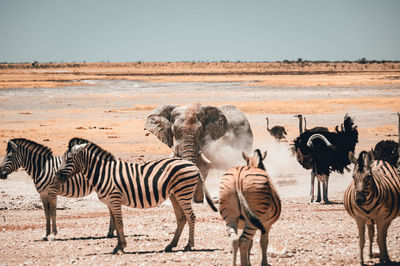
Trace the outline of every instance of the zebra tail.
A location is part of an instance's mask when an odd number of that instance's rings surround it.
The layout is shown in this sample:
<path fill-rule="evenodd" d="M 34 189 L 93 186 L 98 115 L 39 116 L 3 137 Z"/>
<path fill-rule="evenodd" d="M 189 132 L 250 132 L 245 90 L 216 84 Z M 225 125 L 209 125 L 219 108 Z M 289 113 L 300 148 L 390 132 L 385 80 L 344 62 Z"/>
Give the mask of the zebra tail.
<path fill-rule="evenodd" d="M 237 194 L 239 199 L 239 203 L 241 207 L 244 211 L 249 221 L 255 226 L 259 229 L 260 229 L 263 235 L 264 233 L 265 235 L 266 231 L 263 225 L 257 216 L 250 208 L 243 194 L 240 190 L 237 190 Z"/>
<path fill-rule="evenodd" d="M 205 196 L 207 202 L 214 212 L 217 212 L 217 208 L 216 208 L 212 199 L 206 187 L 205 182 L 202 175 L 201 174 L 199 170 L 199 182 L 201 183 Z"/>

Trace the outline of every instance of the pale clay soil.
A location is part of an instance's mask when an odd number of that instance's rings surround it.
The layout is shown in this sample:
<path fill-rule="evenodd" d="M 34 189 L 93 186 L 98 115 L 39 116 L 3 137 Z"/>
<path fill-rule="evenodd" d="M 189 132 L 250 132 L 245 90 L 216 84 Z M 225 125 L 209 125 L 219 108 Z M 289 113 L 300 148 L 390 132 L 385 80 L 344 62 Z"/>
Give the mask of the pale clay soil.
<path fill-rule="evenodd" d="M 301 113 L 307 116 L 308 127 L 326 126 L 333 130 L 335 126 L 341 123 L 346 112 L 354 117 L 360 133 L 356 152 L 372 148 L 380 139 L 392 139 L 397 141 L 397 116 L 395 112 L 400 111 L 400 88 L 397 84 L 365 87 L 297 87 L 251 86 L 233 82 L 215 83 L 194 82 L 190 83 L 150 83 L 114 80 L 85 82 L 84 86 L 43 89 L 4 89 L 0 91 L 0 158 L 4 157 L 6 140 L 15 137 L 25 137 L 50 147 L 55 154 L 63 154 L 69 139 L 76 136 L 87 138 L 123 159 L 130 161 L 142 161 L 169 156 L 170 150 L 155 137 L 143 129 L 146 115 L 159 104 L 182 104 L 196 102 L 217 105 L 229 103 L 237 105 L 248 117 L 254 133 L 254 148 L 268 149 L 265 165 L 282 199 L 282 213 L 280 218 L 272 227 L 269 238 L 268 263 L 275 265 L 355 265 L 358 261 L 358 231 L 355 221 L 345 212 L 342 202 L 343 193 L 351 179 L 351 173 L 333 174 L 330 180 L 330 199 L 335 203 L 330 205 L 310 203 L 309 194 L 310 172 L 300 167 L 288 150 L 291 142 L 298 134 L 298 121 L 294 114 Z M 54 241 L 40 241 L 45 231 L 45 220 L 41 202 L 29 177 L 21 170 L 0 181 L 0 265 L 41 265 L 45 264 L 114 265 L 230 265 L 232 254 L 224 223 L 218 213 L 214 213 L 206 204 L 193 204 L 196 218 L 194 251 L 182 252 L 188 237 L 187 225 L 177 246 L 172 253 L 162 252 L 172 238 L 175 227 L 175 217 L 169 201 L 157 208 L 143 209 L 123 208 L 124 228 L 128 245 L 123 255 L 110 254 L 118 239 L 106 239 L 109 217 L 107 207 L 97 200 L 96 193 L 80 200 L 58 197 L 57 221 L 58 233 Z M 387 244 L 392 261 L 400 262 L 400 219 L 396 219 L 389 229 Z M 270 118 L 270 125 L 284 125 L 288 131 L 288 142 L 276 143 L 266 131 L 265 116 Z M 218 198 L 218 182 L 224 170 L 212 170 L 207 179 L 207 185 L 213 197 Z M 258 232 L 251 253 L 251 261 L 255 266 L 261 262 Z M 365 261 L 369 264 L 379 263 L 379 258 L 369 259 L 366 245 L 364 252 Z M 378 246 L 374 242 L 373 253 L 379 254 Z M 234 164 L 242 164 L 240 157 Z"/>

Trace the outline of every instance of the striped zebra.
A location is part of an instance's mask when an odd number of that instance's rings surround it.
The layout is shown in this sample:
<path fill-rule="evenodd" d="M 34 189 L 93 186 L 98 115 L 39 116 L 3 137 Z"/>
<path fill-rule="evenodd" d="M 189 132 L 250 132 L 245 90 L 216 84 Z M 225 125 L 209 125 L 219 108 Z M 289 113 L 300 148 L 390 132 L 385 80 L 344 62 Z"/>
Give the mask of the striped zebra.
<path fill-rule="evenodd" d="M 54 156 L 49 148 L 30 140 L 22 138 L 16 138 L 8 141 L 5 159 L 0 165 L 0 179 L 6 179 L 8 175 L 22 168 L 32 177 L 35 187 L 40 196 L 45 213 L 46 223 L 46 233 L 42 240 L 53 240 L 57 233 L 56 220 L 56 215 L 57 195 L 73 198 L 80 198 L 89 195 L 94 189 L 84 177 L 80 174 L 74 176 L 66 182 L 61 185 L 55 181 L 55 171 L 61 165 L 62 157 Z M 113 237 L 114 225 L 110 214 L 110 223 L 107 237 Z"/>
<path fill-rule="evenodd" d="M 260 241 L 262 252 L 262 265 L 267 265 L 267 257 L 268 235 L 272 224 L 278 220 L 281 212 L 281 202 L 278 194 L 265 170 L 263 162 L 267 153 L 261 154 L 260 150 L 256 149 L 251 158 L 243 152 L 242 154 L 248 165 L 232 168 L 225 173 L 221 179 L 219 195 L 219 212 L 226 223 L 228 234 L 231 240 L 233 251 L 233 258 L 232 265 L 236 265 L 236 256 L 238 248 L 240 247 L 241 261 L 241 265 L 250 265 L 250 250 L 252 246 L 252 240 L 258 228 L 261 230 L 261 237 Z M 237 228 L 244 229 L 240 237 L 237 233 Z"/>
<path fill-rule="evenodd" d="M 360 263 L 364 264 L 363 254 L 363 250 L 365 242 L 365 226 L 367 224 L 369 240 L 369 255 L 372 259 L 372 245 L 374 234 L 374 225 L 376 224 L 378 233 L 377 238 L 380 254 L 380 263 L 388 263 L 390 261 L 387 249 L 386 240 L 388 229 L 393 219 L 397 218 L 400 214 L 400 178 L 398 172 L 387 162 L 374 159 L 372 151 L 368 152 L 362 151 L 357 160 L 352 152 L 349 155 L 350 161 L 355 164 L 352 181 L 346 190 L 344 196 L 344 205 L 346 210 L 356 221 L 359 232 Z"/>
<path fill-rule="evenodd" d="M 189 227 L 189 239 L 184 251 L 189 250 L 194 246 L 194 233 L 195 217 L 191 204 L 197 184 L 200 182 L 204 189 L 207 201 L 214 211 L 217 211 L 207 191 L 201 175 L 197 167 L 192 162 L 177 158 L 167 158 L 140 164 L 127 162 L 120 160 L 115 160 L 111 154 L 95 144 L 84 139 L 74 138 L 69 141 L 69 149 L 65 152 L 64 162 L 55 175 L 60 181 L 67 180 L 75 173 L 81 173 L 93 186 L 99 195 L 99 199 L 109 207 L 115 223 L 118 239 L 117 246 L 113 249 L 113 254 L 123 250 L 127 245 L 124 234 L 121 204 L 136 208 L 149 208 L 158 206 L 168 198 L 170 198 L 176 216 L 177 226 L 174 236 L 170 243 L 166 246 L 165 251 L 170 252 L 177 244 L 187 220 Z"/>

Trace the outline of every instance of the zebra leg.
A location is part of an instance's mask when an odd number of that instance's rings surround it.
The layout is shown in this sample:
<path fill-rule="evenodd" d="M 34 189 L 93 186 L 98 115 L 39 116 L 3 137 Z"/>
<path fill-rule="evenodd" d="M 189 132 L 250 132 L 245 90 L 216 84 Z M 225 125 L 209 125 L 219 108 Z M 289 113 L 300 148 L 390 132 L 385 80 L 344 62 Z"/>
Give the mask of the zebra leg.
<path fill-rule="evenodd" d="M 42 200 L 43 208 L 45 213 L 46 225 L 46 232 L 44 236 L 43 236 L 41 240 L 44 241 L 48 241 L 48 238 L 47 238 L 50 234 L 51 233 L 50 224 L 50 206 L 49 201 L 47 195 L 47 193 L 42 193 L 44 194 L 40 194 L 41 202 Z"/>
<path fill-rule="evenodd" d="M 50 240 L 48 241 L 53 241 L 55 238 L 56 233 L 57 235 L 56 217 L 57 196 L 57 194 L 55 193 L 49 193 L 49 210 L 52 226 L 52 231 L 48 239 Z"/>
<path fill-rule="evenodd" d="M 183 210 L 181 206 L 174 195 L 172 194 L 171 193 L 170 198 L 171 202 L 173 206 L 174 212 L 176 217 L 177 227 L 173 238 L 170 243 L 169 243 L 165 249 L 166 252 L 171 252 L 173 247 L 176 247 L 180 237 L 183 229 L 186 223 L 186 218 L 184 214 Z M 189 241 L 190 243 L 190 238 Z"/>
<path fill-rule="evenodd" d="M 250 260 L 249 256 L 250 248 L 250 241 L 251 243 L 253 237 L 256 232 L 256 229 L 248 226 L 249 225 L 245 225 L 242 234 L 239 239 L 239 244 L 241 259 L 241 264 L 242 266 L 247 265 L 245 266 L 250 265 Z"/>
<path fill-rule="evenodd" d="M 116 230 L 117 234 L 118 242 L 112 253 L 113 254 L 117 254 L 119 250 L 123 253 L 124 253 L 124 249 L 127 245 L 125 238 L 123 227 L 122 210 L 121 202 L 120 199 L 121 195 L 118 193 L 112 194 L 112 193 L 106 198 L 112 198 L 116 199 L 113 201 L 109 201 L 106 199 L 101 199 L 108 207 L 112 216 Z"/>
<path fill-rule="evenodd" d="M 115 226 L 114 221 L 110 207 L 109 209 L 110 217 L 109 228 L 107 236 L 107 238 L 113 238 L 114 236 Z"/>
<path fill-rule="evenodd" d="M 377 237 L 380 254 L 380 264 L 383 264 L 390 263 L 389 255 L 388 254 L 386 242 L 387 232 L 391 222 L 387 222 L 389 223 L 377 223 L 377 230 L 378 232 Z"/>
<path fill-rule="evenodd" d="M 367 225 L 369 240 L 369 256 L 372 260 L 373 256 L 373 252 L 372 249 L 374 234 L 375 233 L 374 230 L 374 226 L 373 224 L 369 224 Z"/>
<path fill-rule="evenodd" d="M 266 232 L 265 234 L 261 234 L 260 241 L 261 248 L 262 254 L 262 260 L 261 265 L 265 266 L 268 265 L 267 260 L 267 252 L 268 242 L 269 230 L 270 228 L 265 227 Z"/>
<path fill-rule="evenodd" d="M 315 175 L 314 171 L 311 171 L 311 187 L 310 192 L 311 204 L 314 200 L 314 187 Z"/>
<path fill-rule="evenodd" d="M 357 227 L 358 225 L 359 235 L 359 251 L 360 261 L 361 265 L 364 265 L 363 252 L 364 247 L 365 243 L 365 224 L 362 220 L 358 219 L 356 219 Z"/>
<path fill-rule="evenodd" d="M 237 234 L 237 220 L 226 224 L 227 228 L 228 235 L 231 241 L 233 256 L 232 265 L 234 266 L 236 265 L 236 261 L 237 253 L 239 246 L 239 238 Z"/>

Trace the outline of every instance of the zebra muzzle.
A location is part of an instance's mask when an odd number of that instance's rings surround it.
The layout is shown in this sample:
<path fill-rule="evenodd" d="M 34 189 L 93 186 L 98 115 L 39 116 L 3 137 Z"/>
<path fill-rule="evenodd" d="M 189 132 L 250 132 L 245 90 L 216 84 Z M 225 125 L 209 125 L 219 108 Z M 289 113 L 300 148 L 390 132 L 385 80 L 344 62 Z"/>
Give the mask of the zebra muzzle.
<path fill-rule="evenodd" d="M 0 179 L 7 179 L 8 175 L 6 171 L 2 171 L 0 175 Z"/>
<path fill-rule="evenodd" d="M 356 204 L 360 206 L 364 204 L 366 200 L 365 195 L 365 194 L 361 192 L 359 194 L 357 191 L 355 198 Z"/>

